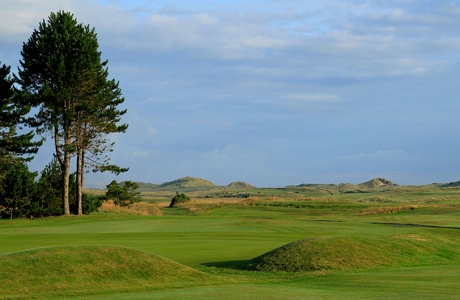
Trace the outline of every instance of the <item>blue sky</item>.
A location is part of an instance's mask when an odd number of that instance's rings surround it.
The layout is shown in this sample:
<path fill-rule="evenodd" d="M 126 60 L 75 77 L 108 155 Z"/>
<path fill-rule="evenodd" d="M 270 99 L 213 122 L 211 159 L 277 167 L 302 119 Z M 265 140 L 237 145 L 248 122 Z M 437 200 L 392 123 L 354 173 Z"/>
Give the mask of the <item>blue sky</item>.
<path fill-rule="evenodd" d="M 279 187 L 304 183 L 360 183 L 376 177 L 384 177 L 399 184 L 421 184 L 460 180 L 460 120 L 460 1 L 399 0 L 373 1 L 348 0 L 300 1 L 184 1 L 0 0 L 0 60 L 16 71 L 22 46 L 41 21 L 57 10 L 70 11 L 82 23 L 95 27 L 104 59 L 108 59 L 110 76 L 120 81 L 128 112 L 122 121 L 130 125 L 127 133 L 111 137 L 117 143 L 111 156 L 113 163 L 130 167 L 130 172 L 116 177 L 111 174 L 87 174 L 87 187 L 104 187 L 113 179 L 160 183 L 186 176 L 200 177 L 221 185 L 241 180 L 260 187 Z M 51 160 L 53 148 L 48 144 L 43 147 L 30 166 L 39 171 Z"/>

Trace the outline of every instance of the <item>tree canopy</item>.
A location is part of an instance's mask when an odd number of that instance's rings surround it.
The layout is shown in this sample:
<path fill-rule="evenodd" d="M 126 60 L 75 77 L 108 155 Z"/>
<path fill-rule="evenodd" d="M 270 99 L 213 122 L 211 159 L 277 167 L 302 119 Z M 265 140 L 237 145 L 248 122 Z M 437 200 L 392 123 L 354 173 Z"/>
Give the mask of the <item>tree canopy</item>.
<path fill-rule="evenodd" d="M 23 123 L 24 116 L 28 114 L 31 108 L 26 105 L 18 105 L 17 100 L 17 92 L 14 88 L 14 83 L 10 75 L 10 66 L 2 65 L 0 61 L 0 164 L 7 167 L 12 165 L 15 156 L 36 153 L 41 143 L 40 141 L 36 142 L 32 141 L 34 137 L 33 131 L 21 134 L 18 133 L 18 126 Z"/>
<path fill-rule="evenodd" d="M 47 21 L 43 20 L 22 48 L 20 66 L 16 80 L 21 87 L 21 104 L 38 108 L 37 113 L 28 119 L 28 124 L 36 128 L 36 132 L 44 136 L 50 135 L 54 138 L 55 154 L 62 171 L 62 204 L 64 214 L 70 214 L 69 197 L 69 188 L 71 157 L 77 155 L 77 166 L 76 170 L 78 215 L 82 213 L 82 189 L 84 181 L 85 164 L 92 164 L 93 170 L 121 172 L 128 170 L 108 163 L 107 159 L 100 159 L 104 152 L 112 150 L 107 138 L 108 133 L 125 132 L 128 126 L 126 124 L 118 125 L 121 116 L 125 114 L 127 110 L 118 110 L 117 106 L 124 102 L 118 83 L 113 79 L 108 79 L 107 60 L 102 62 L 95 29 L 77 22 L 72 13 L 60 11 L 50 15 Z M 87 154 L 91 161 L 86 162 L 85 158 Z"/>
<path fill-rule="evenodd" d="M 134 191 L 139 188 L 138 183 L 131 181 L 124 181 L 121 185 L 114 179 L 107 187 L 106 198 L 113 200 L 115 205 L 124 206 L 140 201 L 138 197 L 139 193 Z"/>

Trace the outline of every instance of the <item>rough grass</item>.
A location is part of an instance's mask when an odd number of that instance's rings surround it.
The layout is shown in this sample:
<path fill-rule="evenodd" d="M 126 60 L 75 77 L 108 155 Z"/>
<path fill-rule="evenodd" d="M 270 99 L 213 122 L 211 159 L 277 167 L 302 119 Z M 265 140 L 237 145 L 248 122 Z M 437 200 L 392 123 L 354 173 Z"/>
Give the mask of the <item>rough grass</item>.
<path fill-rule="evenodd" d="M 166 206 L 164 203 L 156 203 L 140 202 L 132 204 L 128 206 L 119 206 L 114 204 L 112 200 L 107 200 L 109 201 L 104 201 L 100 208 L 97 210 L 100 212 L 120 214 L 131 215 L 142 215 L 146 216 L 149 215 L 158 216 L 162 214 L 161 208 Z"/>
<path fill-rule="evenodd" d="M 426 208 L 455 208 L 459 206 L 456 204 L 412 204 L 410 205 L 385 206 L 375 207 L 370 207 L 356 214 L 358 216 L 377 215 L 381 215 L 394 214 Z"/>
<path fill-rule="evenodd" d="M 336 237 L 332 236 L 324 237 L 315 237 L 293 242 L 257 257 L 247 263 L 246 268 L 252 270 L 274 272 L 291 272 L 360 269 L 364 268 L 396 266 L 408 266 L 430 264 L 445 264 L 455 262 L 460 262 L 460 247 L 458 243 L 435 238 L 411 234 L 382 238 Z"/>
<path fill-rule="evenodd" d="M 239 198 L 223 199 L 225 200 L 219 199 L 220 200 L 208 199 L 193 199 L 190 201 L 176 204 L 176 207 L 180 208 L 185 209 L 192 212 L 204 211 L 208 211 L 232 205 L 243 206 L 254 205 L 264 200 L 263 198 L 255 197 L 244 198 L 244 199 Z"/>
<path fill-rule="evenodd" d="M 192 286 L 197 284 L 204 285 L 210 280 L 210 276 L 162 257 L 145 252 L 129 248 L 110 246 L 60 246 L 13 253 L 0 256 L 0 276 L 2 283 L 0 287 L 1 298 L 14 299 L 48 298 L 52 296 L 64 296 L 118 292 L 138 290 Z"/>
<path fill-rule="evenodd" d="M 427 207 L 427 205 L 423 205 L 417 204 L 419 205 L 415 205 L 393 206 L 386 206 L 374 207 L 370 207 L 366 209 L 361 212 L 357 213 L 358 216 L 375 215 L 382 215 L 399 213 L 407 211 L 419 209 L 425 207 Z"/>

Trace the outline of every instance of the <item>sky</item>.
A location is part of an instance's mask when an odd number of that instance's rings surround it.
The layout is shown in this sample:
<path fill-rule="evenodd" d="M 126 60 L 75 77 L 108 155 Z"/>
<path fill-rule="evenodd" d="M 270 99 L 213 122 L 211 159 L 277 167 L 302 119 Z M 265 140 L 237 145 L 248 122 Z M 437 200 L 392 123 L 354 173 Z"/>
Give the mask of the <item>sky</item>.
<path fill-rule="evenodd" d="M 129 180 L 159 184 L 187 176 L 203 178 L 220 185 L 243 181 L 259 187 L 281 187 L 306 183 L 360 183 L 381 176 L 400 185 L 460 181 L 460 1 L 428 0 L 328 0 L 314 1 L 234 0 L 166 1 L 144 0 L 0 0 L 0 61 L 17 73 L 22 45 L 51 13 L 61 10 L 73 13 L 78 22 L 95 28 L 103 58 L 108 60 L 109 77 L 118 80 L 126 102 L 120 107 L 128 110 L 121 122 L 129 124 L 128 132 L 110 137 L 115 143 L 110 162 L 131 169 L 118 177 L 109 173 L 88 173 L 85 187 L 104 187 L 113 180 Z M 50 138 L 30 164 L 31 170 L 41 170 L 53 158 Z"/>

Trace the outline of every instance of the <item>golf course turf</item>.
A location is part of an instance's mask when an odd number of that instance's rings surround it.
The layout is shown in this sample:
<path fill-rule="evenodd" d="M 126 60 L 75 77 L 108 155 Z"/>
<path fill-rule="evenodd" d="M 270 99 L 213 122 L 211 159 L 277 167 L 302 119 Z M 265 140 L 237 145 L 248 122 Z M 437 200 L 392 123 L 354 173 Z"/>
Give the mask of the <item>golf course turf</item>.
<path fill-rule="evenodd" d="M 52 298 L 103 299 L 342 299 L 457 299 L 460 292 L 460 203 L 455 191 L 436 191 L 421 196 L 417 193 L 386 193 L 384 197 L 380 194 L 326 196 L 309 199 L 292 197 L 290 193 L 276 198 L 262 195 L 258 198 L 244 202 L 238 199 L 193 199 L 186 205 L 168 209 L 168 202 L 155 202 L 161 215 L 139 215 L 105 212 L 97 212 L 90 215 L 36 219 L 0 220 L 0 299 L 48 299 Z"/>

